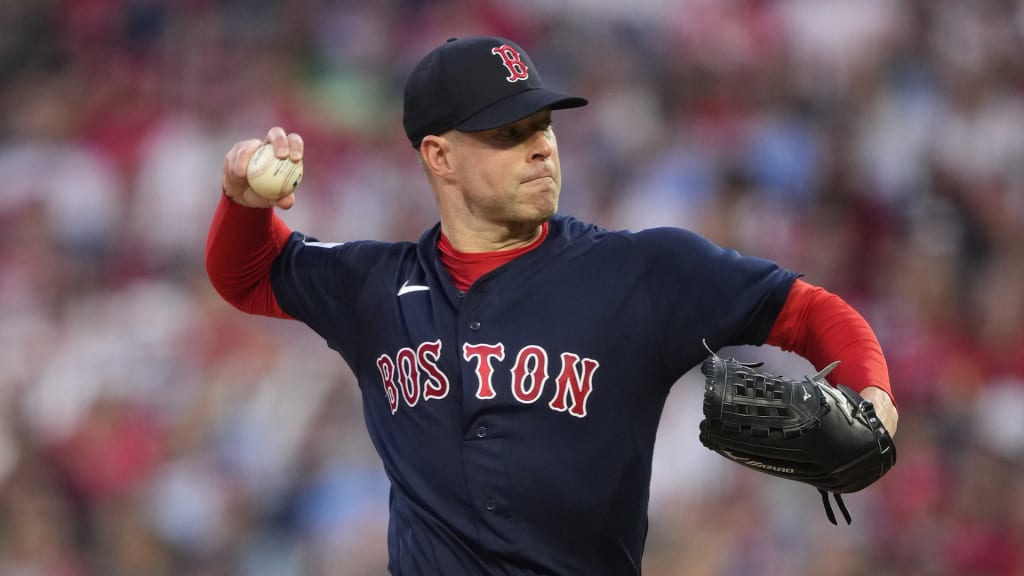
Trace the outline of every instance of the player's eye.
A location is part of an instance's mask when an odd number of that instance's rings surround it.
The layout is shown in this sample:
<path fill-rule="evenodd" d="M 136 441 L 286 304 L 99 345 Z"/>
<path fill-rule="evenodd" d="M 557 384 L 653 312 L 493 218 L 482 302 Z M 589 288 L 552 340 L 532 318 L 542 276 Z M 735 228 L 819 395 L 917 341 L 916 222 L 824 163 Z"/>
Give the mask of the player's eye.
<path fill-rule="evenodd" d="M 538 119 L 530 121 L 525 121 L 495 129 L 487 136 L 497 145 L 504 147 L 508 147 L 515 146 L 525 141 L 537 133 L 550 133 L 552 129 L 552 122 L 550 117 L 543 117 Z"/>

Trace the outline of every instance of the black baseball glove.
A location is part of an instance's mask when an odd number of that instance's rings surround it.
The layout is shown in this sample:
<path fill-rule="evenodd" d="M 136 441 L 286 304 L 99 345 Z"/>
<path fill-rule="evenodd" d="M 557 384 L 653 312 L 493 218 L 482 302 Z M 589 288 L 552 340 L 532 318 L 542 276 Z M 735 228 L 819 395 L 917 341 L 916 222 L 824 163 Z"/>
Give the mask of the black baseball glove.
<path fill-rule="evenodd" d="M 852 520 L 839 494 L 859 491 L 882 477 L 895 464 L 896 452 L 892 438 L 876 415 L 872 404 L 847 386 L 831 386 L 824 378 L 839 362 L 835 362 L 817 374 L 797 380 L 770 374 L 759 369 L 762 363 L 742 363 L 732 359 L 723 359 L 712 353 L 702 364 L 702 372 L 706 377 L 703 411 L 705 418 L 700 424 L 700 440 L 702 444 L 735 462 L 761 472 L 810 484 L 820 491 L 828 519 L 836 525 L 836 519 L 828 498 L 831 492 L 848 525 Z"/>

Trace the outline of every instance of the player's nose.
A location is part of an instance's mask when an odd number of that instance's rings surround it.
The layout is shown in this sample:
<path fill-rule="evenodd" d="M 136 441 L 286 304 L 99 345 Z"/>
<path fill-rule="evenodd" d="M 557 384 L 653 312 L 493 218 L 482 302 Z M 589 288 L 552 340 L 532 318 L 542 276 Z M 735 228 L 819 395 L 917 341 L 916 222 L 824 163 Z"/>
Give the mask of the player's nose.
<path fill-rule="evenodd" d="M 532 159 L 543 160 L 548 158 L 553 154 L 555 147 L 554 134 L 549 130 L 537 130 L 530 136 L 529 143 L 529 148 Z"/>

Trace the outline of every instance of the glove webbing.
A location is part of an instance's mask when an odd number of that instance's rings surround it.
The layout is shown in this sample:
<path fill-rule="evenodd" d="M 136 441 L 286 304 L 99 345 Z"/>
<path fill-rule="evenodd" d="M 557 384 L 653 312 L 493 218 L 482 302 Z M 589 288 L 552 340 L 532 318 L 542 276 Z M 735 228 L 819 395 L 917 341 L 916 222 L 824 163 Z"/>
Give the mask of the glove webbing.
<path fill-rule="evenodd" d="M 838 524 L 830 502 L 828 497 L 829 493 L 822 489 L 818 489 L 821 495 L 824 508 L 829 521 L 834 525 Z M 832 493 L 837 505 L 842 513 L 845 520 L 849 526 L 852 522 L 852 518 L 845 505 L 844 501 L 839 493 Z"/>

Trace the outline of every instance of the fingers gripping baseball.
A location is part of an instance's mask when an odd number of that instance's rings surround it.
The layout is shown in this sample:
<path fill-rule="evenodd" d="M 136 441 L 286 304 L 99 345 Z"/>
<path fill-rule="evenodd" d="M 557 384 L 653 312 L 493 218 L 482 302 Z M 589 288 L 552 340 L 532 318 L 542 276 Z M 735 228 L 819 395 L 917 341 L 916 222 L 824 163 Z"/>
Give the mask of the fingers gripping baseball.
<path fill-rule="evenodd" d="M 298 180 L 294 180 L 285 194 L 277 199 L 269 198 L 256 192 L 247 173 L 250 161 L 259 148 L 265 144 L 272 146 L 274 158 L 290 160 L 299 167 L 298 178 L 301 178 L 301 164 L 304 151 L 304 141 L 298 133 L 286 133 L 282 127 L 273 127 L 268 132 L 264 140 L 250 139 L 235 143 L 225 156 L 224 162 L 222 186 L 226 195 L 234 201 L 245 206 L 256 208 L 266 208 L 276 206 L 283 209 L 289 209 L 294 205 L 295 199 L 291 192 Z"/>

